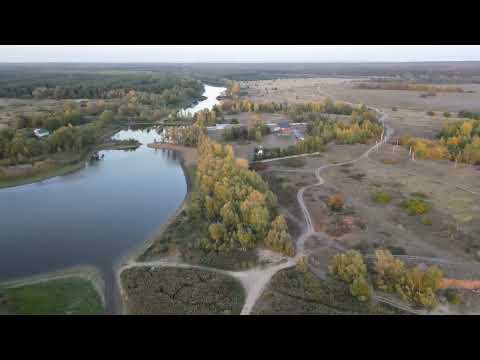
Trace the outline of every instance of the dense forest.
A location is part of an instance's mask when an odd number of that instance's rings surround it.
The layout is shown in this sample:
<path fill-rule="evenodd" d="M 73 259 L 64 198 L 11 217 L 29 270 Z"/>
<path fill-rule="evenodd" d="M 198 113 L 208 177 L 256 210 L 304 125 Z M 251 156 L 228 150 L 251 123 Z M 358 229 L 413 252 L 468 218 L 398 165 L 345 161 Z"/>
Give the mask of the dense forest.
<path fill-rule="evenodd" d="M 200 81 L 189 77 L 182 77 L 165 74 L 149 72 L 126 72 L 104 71 L 62 73 L 22 71 L 11 70 L 0 70 L 0 97 L 13 98 L 62 99 L 107 99 L 124 97 L 129 91 L 134 90 L 139 92 L 156 94 L 160 99 L 155 99 L 166 104 L 177 105 L 184 104 L 192 98 L 201 97 L 204 88 Z"/>
<path fill-rule="evenodd" d="M 196 183 L 188 213 L 189 217 L 200 217 L 208 221 L 208 238 L 201 240 L 201 245 L 205 250 L 224 251 L 235 249 L 245 250 L 253 248 L 259 245 L 265 245 L 277 251 L 290 255 L 294 255 L 294 247 L 288 231 L 285 219 L 281 216 L 276 216 L 276 197 L 269 189 L 267 183 L 255 172 L 248 169 L 248 164 L 244 161 L 235 159 L 231 145 L 222 145 L 209 140 L 207 136 L 201 136 L 198 144 L 199 158 L 196 174 Z"/>
<path fill-rule="evenodd" d="M 131 90 L 121 88 L 113 90 L 116 94 L 114 99 L 100 99 L 77 102 L 71 101 L 65 102 L 63 110 L 57 111 L 39 111 L 31 113 L 17 115 L 15 121 L 15 128 L 4 129 L 0 133 L 0 160 L 2 165 L 9 165 L 21 163 L 28 163 L 51 154 L 59 152 L 81 152 L 96 142 L 102 134 L 108 131 L 110 125 L 117 126 L 133 122 L 154 122 L 167 119 L 171 121 L 192 121 L 191 117 L 179 115 L 179 109 L 198 99 L 203 90 L 203 85 L 195 80 L 181 78 L 172 80 L 166 77 L 164 82 L 159 83 L 157 78 L 149 89 L 148 81 L 142 84 L 151 91 L 159 91 L 163 88 L 160 93 Z M 44 139 L 37 139 L 33 132 L 33 128 L 45 128 L 52 134 Z M 88 81 L 75 85 L 84 90 L 88 88 Z M 123 86 L 128 84 L 128 79 L 123 78 L 117 83 Z"/>

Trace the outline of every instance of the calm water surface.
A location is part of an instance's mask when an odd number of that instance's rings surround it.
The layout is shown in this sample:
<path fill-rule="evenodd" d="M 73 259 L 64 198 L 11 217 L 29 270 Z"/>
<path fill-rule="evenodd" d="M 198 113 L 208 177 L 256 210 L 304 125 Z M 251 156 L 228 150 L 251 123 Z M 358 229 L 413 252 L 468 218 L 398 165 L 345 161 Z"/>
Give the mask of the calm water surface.
<path fill-rule="evenodd" d="M 187 186 L 177 154 L 171 151 L 150 149 L 145 145 L 161 138 L 155 129 L 139 130 L 123 130 L 113 137 L 120 139 L 136 138 L 143 144 L 135 151 L 112 150 L 99 152 L 105 156 L 101 161 L 88 163 L 85 168 L 72 174 L 53 178 L 42 182 L 0 190 L 0 281 L 47 272 L 78 265 L 95 265 L 105 274 L 107 281 L 107 299 L 110 292 L 108 282 L 113 279 L 113 264 L 130 250 L 143 244 L 177 209 L 186 195 Z M 207 99 L 188 111 L 196 111 L 210 107 L 219 102 L 215 99 L 224 89 L 214 91 L 206 86 Z"/>

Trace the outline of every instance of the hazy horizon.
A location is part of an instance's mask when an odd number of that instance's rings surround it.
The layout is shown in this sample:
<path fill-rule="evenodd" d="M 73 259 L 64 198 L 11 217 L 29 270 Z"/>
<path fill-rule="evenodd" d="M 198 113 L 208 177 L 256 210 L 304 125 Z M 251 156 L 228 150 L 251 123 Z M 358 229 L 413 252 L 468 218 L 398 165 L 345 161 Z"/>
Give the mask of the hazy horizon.
<path fill-rule="evenodd" d="M 480 61 L 480 46 L 476 45 L 0 45 L 0 63 L 6 64 L 55 63 L 126 63 L 155 63 L 176 64 L 205 63 L 357 63 L 448 62 L 459 62 Z"/>

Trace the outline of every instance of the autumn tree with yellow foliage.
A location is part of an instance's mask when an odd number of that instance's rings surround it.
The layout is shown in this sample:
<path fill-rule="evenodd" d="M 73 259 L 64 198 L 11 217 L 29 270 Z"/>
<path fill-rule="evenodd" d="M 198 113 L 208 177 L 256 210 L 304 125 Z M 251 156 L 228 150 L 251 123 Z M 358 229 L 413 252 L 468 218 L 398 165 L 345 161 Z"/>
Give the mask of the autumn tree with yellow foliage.
<path fill-rule="evenodd" d="M 196 174 L 196 186 L 191 198 L 191 207 L 198 210 L 199 216 L 208 222 L 208 236 L 200 241 L 201 247 L 209 251 L 248 250 L 260 245 L 264 245 L 288 255 L 294 255 L 293 244 L 285 220 L 282 216 L 275 217 L 276 197 L 269 189 L 267 183 L 255 172 L 248 169 L 247 163 L 234 157 L 232 145 L 223 145 L 213 142 L 207 136 L 201 135 L 198 143 L 199 159 Z"/>

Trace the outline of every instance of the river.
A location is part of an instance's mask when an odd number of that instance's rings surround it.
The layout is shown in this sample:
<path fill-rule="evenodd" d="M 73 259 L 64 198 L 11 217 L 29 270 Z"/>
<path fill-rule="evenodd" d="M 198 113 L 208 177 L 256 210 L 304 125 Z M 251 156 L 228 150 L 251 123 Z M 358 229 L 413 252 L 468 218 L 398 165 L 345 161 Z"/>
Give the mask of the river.
<path fill-rule="evenodd" d="M 186 181 L 178 158 L 175 152 L 150 149 L 146 145 L 161 137 L 155 129 L 129 130 L 121 131 L 113 136 L 119 139 L 135 138 L 143 144 L 135 151 L 109 150 L 99 152 L 105 157 L 101 161 L 89 163 L 83 169 L 68 175 L 56 177 L 40 182 L 0 190 L 0 281 L 39 274 L 79 265 L 93 265 L 101 270 L 107 282 L 107 311 L 113 306 L 109 297 L 112 291 L 114 264 L 131 250 L 140 246 L 160 228 L 182 203 L 187 191 Z M 216 97 L 225 89 L 205 86 L 205 100 L 186 111 L 193 113 L 205 108 L 210 108 L 217 103 Z"/>

